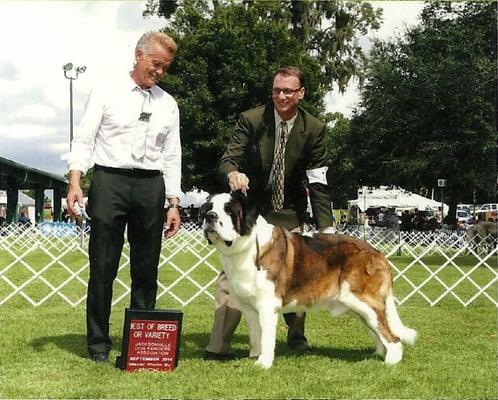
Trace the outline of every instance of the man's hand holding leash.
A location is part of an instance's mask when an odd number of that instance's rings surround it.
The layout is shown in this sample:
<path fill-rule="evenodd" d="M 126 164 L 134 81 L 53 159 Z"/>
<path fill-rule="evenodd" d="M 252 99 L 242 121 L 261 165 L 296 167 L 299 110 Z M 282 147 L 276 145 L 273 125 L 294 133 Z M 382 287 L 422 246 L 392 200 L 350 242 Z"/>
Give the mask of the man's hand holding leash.
<path fill-rule="evenodd" d="M 66 202 L 69 215 L 74 219 L 81 215 L 81 211 L 84 207 L 83 197 L 83 193 L 80 186 L 80 182 L 81 172 L 74 170 L 70 172 L 68 194 L 67 192 Z M 79 207 L 79 209 L 76 208 L 76 203 Z"/>
<path fill-rule="evenodd" d="M 179 231 L 181 223 L 180 208 L 178 204 L 170 204 L 170 205 L 166 212 L 165 217 L 165 221 L 166 221 L 165 225 L 164 238 L 168 239 L 175 235 Z"/>

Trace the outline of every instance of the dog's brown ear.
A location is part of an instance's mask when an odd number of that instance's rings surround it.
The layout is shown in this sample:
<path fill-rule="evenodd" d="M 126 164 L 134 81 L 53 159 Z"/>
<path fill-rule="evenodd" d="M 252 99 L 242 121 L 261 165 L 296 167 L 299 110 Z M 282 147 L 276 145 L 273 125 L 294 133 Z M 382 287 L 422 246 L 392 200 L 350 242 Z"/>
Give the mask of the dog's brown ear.
<path fill-rule="evenodd" d="M 236 199 L 240 201 L 245 201 L 247 197 L 247 194 L 244 193 L 240 190 L 236 190 L 238 191 L 231 192 L 231 194 L 232 198 Z"/>
<path fill-rule="evenodd" d="M 256 221 L 261 212 L 260 207 L 260 201 L 253 195 L 251 195 L 251 191 L 248 191 L 247 196 L 241 193 L 242 198 L 239 199 L 241 204 L 242 212 L 241 225 L 240 227 L 241 235 L 245 235 L 249 234 L 256 223 Z"/>
<path fill-rule="evenodd" d="M 198 219 L 197 223 L 200 225 L 202 225 L 204 218 L 206 213 L 212 209 L 213 205 L 211 201 L 211 200 L 213 196 L 212 195 L 207 198 L 205 203 L 200 207 L 198 215 Z"/>

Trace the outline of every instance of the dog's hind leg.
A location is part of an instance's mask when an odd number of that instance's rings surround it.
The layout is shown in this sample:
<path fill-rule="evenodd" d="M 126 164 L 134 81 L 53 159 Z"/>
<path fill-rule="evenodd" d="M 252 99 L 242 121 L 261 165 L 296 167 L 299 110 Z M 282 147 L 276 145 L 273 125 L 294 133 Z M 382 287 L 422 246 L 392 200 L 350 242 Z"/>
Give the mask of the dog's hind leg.
<path fill-rule="evenodd" d="M 245 313 L 248 325 L 249 336 L 250 342 L 250 348 L 249 357 L 258 357 L 261 353 L 261 329 L 259 320 L 258 315 L 255 311 L 251 310 L 246 312 Z"/>
<path fill-rule="evenodd" d="M 375 342 L 376 344 L 376 349 L 374 353 L 376 355 L 383 357 L 386 355 L 386 349 L 378 334 L 374 331 L 367 325 L 368 332 L 369 334 Z"/>
<path fill-rule="evenodd" d="M 336 300 L 331 300 L 329 303 L 329 310 L 332 316 L 337 317 L 342 315 L 348 311 L 349 311 L 349 308 L 344 304 Z"/>
<path fill-rule="evenodd" d="M 330 306 L 329 310 L 332 316 L 336 317 L 341 315 L 349 311 L 349 308 L 345 304 L 335 300 L 330 301 Z M 365 322 L 365 321 L 362 317 L 361 319 L 366 325 L 367 330 L 368 328 L 368 332 L 372 338 L 376 343 L 376 347 L 375 354 L 381 356 L 385 356 L 385 348 L 378 336 Z"/>
<path fill-rule="evenodd" d="M 362 317 L 368 327 L 377 337 L 377 351 L 384 353 L 383 351 L 385 348 L 385 358 L 384 360 L 386 364 L 395 364 L 402 360 L 402 347 L 400 339 L 394 335 L 388 325 L 385 309 L 376 309 L 370 305 L 368 301 L 357 296 L 351 292 L 349 284 L 343 281 L 340 291 L 339 300 L 352 310 Z M 383 349 L 380 348 L 380 343 Z"/>
<path fill-rule="evenodd" d="M 271 368 L 273 362 L 274 356 L 276 337 L 276 330 L 278 318 L 275 308 L 266 304 L 259 308 L 259 324 L 261 328 L 261 352 L 255 364 L 265 369 Z"/>
<path fill-rule="evenodd" d="M 397 311 L 393 295 L 390 293 L 386 298 L 386 315 L 388 324 L 393 333 L 400 338 L 402 342 L 410 345 L 414 345 L 417 336 L 417 332 L 413 329 L 405 327 L 401 321 Z"/>

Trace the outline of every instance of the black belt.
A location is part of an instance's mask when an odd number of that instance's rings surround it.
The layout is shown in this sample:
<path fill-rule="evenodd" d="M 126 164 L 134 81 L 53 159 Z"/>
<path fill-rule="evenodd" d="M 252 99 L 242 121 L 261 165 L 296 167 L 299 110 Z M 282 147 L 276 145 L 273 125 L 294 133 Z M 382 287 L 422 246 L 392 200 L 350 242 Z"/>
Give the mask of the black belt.
<path fill-rule="evenodd" d="M 103 166 L 96 164 L 95 163 L 94 168 L 95 171 L 102 171 L 113 174 L 117 174 L 131 177 L 142 178 L 149 178 L 158 176 L 163 174 L 160 170 L 150 170 L 134 168 L 129 169 L 125 168 L 118 168 Z"/>

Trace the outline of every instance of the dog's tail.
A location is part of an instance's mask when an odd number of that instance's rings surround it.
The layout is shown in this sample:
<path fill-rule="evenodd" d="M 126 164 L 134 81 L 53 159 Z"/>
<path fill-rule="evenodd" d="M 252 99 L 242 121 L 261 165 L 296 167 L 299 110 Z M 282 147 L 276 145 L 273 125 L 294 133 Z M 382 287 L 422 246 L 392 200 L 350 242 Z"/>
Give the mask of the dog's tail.
<path fill-rule="evenodd" d="M 393 294 L 392 289 L 386 298 L 386 307 L 387 321 L 389 326 L 391 330 L 395 335 L 399 337 L 402 342 L 410 345 L 414 345 L 417 337 L 417 332 L 413 329 L 405 327 L 401 321 L 399 315 L 397 311 L 395 302 Z"/>

